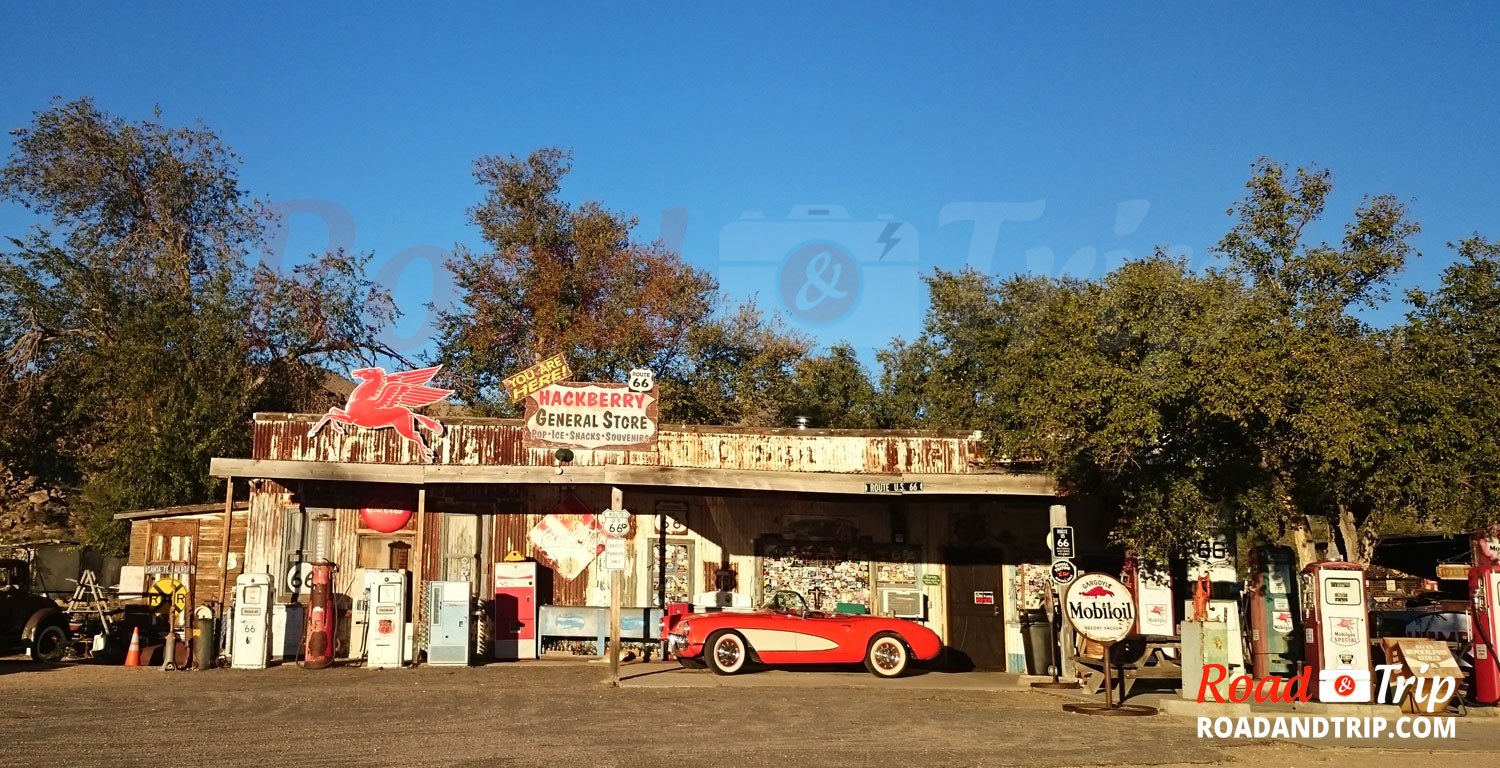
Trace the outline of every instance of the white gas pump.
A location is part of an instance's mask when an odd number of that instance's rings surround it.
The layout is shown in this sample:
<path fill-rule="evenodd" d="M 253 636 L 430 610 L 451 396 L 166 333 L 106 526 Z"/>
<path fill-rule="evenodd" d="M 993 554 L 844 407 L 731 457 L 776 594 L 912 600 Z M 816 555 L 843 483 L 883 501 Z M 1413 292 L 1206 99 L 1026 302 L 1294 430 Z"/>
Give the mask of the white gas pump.
<path fill-rule="evenodd" d="M 238 576 L 235 587 L 235 605 L 233 629 L 233 646 L 231 650 L 231 667 L 239 669 L 264 669 L 268 666 L 271 622 L 271 577 L 267 574 L 251 573 Z"/>
<path fill-rule="evenodd" d="M 1364 587 L 1364 571 L 1359 565 L 1340 561 L 1309 564 L 1302 572 L 1302 607 L 1304 615 L 1304 664 L 1313 669 L 1312 676 L 1318 683 L 1318 700 L 1322 702 L 1362 703 L 1371 701 L 1372 681 L 1367 608 Z"/>
<path fill-rule="evenodd" d="M 406 572 L 395 570 L 366 571 L 371 590 L 368 598 L 367 657 L 366 667 L 374 668 L 403 666 L 406 656 L 406 631 L 407 597 Z"/>

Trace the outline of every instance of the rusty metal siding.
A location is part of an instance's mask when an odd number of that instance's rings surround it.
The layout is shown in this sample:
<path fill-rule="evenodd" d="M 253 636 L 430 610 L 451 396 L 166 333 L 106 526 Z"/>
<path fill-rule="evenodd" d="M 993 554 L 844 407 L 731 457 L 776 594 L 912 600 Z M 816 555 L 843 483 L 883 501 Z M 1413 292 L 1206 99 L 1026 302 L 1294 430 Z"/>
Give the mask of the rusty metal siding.
<path fill-rule="evenodd" d="M 243 571 L 249 573 L 272 573 L 275 588 L 279 588 L 281 575 L 279 566 L 281 541 L 285 525 L 284 507 L 290 502 L 292 495 L 288 489 L 273 481 L 261 480 L 252 483 L 251 488 L 248 527 L 245 546 Z"/>
<path fill-rule="evenodd" d="M 575 450 L 575 466 L 632 465 L 719 469 L 772 470 L 800 472 L 960 474 L 970 472 L 982 449 L 975 436 L 900 433 L 776 430 L 753 431 L 699 427 L 660 430 L 657 452 Z M 412 445 L 391 430 L 350 429 L 341 435 L 327 427 L 312 439 L 305 434 L 317 417 L 304 414 L 258 414 L 253 425 L 253 459 L 405 464 L 420 462 Z M 552 450 L 524 447 L 524 426 L 516 420 L 449 418 L 446 435 L 434 441 L 435 462 L 449 465 L 548 466 L 554 461 Z"/>

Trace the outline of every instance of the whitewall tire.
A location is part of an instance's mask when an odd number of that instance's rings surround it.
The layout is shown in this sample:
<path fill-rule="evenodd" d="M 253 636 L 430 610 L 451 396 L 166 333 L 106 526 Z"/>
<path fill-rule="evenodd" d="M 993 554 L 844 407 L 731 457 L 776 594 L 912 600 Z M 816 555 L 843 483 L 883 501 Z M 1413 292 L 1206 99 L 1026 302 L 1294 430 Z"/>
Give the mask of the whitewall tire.
<path fill-rule="evenodd" d="M 710 668 L 715 674 L 730 675 L 743 671 L 749 661 L 750 649 L 743 636 L 737 632 L 725 630 L 714 634 L 706 643 L 704 656 Z"/>
<path fill-rule="evenodd" d="M 887 678 L 898 677 L 905 673 L 910 663 L 910 651 L 900 637 L 894 634 L 884 633 L 874 637 L 867 650 L 865 664 L 867 670 L 878 677 Z"/>

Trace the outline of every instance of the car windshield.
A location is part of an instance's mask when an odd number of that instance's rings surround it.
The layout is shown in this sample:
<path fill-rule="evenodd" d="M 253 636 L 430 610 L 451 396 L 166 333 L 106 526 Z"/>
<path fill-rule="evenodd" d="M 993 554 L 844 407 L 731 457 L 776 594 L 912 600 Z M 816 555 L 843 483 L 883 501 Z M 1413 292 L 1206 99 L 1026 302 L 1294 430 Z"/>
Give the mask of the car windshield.
<path fill-rule="evenodd" d="M 767 601 L 764 606 L 764 610 L 781 613 L 801 614 L 807 610 L 807 603 L 804 597 L 796 592 L 782 590 L 775 592 Z"/>

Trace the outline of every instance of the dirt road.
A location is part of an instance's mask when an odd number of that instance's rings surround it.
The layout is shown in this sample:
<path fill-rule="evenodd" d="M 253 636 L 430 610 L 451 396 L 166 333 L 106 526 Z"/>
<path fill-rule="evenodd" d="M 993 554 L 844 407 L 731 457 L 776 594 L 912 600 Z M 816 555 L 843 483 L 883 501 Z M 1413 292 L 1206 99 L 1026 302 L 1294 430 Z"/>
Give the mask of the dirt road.
<path fill-rule="evenodd" d="M 1190 720 L 1178 718 L 1092 718 L 1061 713 L 1057 696 L 992 686 L 982 677 L 932 675 L 888 685 L 867 675 L 777 672 L 746 676 L 727 686 L 699 673 L 653 665 L 626 667 L 636 678 L 617 690 L 603 685 L 604 669 L 587 663 L 500 665 L 459 669 L 365 670 L 351 667 L 309 672 L 292 666 L 260 671 L 163 672 L 158 670 L 80 665 L 37 668 L 21 662 L 0 662 L 0 766 L 145 765 L 505 765 L 703 767 L 712 766 L 1083 766 L 1156 764 L 1325 765 L 1410 768 L 1414 755 L 1408 751 L 1317 749 L 1294 745 L 1199 741 Z M 1466 755 L 1467 765 L 1500 764 L 1494 753 Z M 1500 734 L 1500 724 L 1464 725 Z"/>

